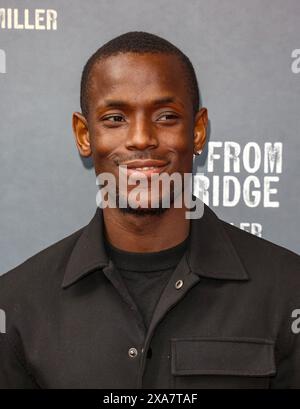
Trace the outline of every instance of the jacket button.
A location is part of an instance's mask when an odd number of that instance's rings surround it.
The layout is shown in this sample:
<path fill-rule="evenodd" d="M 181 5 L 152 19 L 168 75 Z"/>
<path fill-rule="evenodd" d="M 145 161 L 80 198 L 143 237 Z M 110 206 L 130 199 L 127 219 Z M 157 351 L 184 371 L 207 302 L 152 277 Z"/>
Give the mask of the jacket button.
<path fill-rule="evenodd" d="M 128 354 L 130 358 L 135 358 L 138 354 L 138 352 L 136 348 L 133 347 L 128 350 Z"/>
<path fill-rule="evenodd" d="M 176 289 L 180 289 L 183 285 L 183 280 L 178 280 L 177 282 L 176 280 L 175 287 Z"/>

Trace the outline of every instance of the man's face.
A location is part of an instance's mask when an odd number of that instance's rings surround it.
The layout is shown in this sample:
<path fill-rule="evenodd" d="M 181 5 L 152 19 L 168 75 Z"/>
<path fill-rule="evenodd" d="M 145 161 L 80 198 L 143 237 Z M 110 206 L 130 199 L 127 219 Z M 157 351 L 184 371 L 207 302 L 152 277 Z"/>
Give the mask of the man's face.
<path fill-rule="evenodd" d="M 115 176 L 117 183 L 117 191 L 119 186 L 119 166 L 127 165 L 127 175 L 140 172 L 149 179 L 149 193 L 151 185 L 150 178 L 152 173 L 160 173 L 165 172 L 170 175 L 175 172 L 182 174 L 192 172 L 195 121 L 193 113 L 192 99 L 186 84 L 183 65 L 175 55 L 124 53 L 109 57 L 95 64 L 91 72 L 91 85 L 89 95 L 89 112 L 87 120 L 87 135 L 96 175 L 105 172 L 109 172 Z M 128 186 L 126 193 L 119 191 L 119 195 L 128 195 L 133 186 Z"/>

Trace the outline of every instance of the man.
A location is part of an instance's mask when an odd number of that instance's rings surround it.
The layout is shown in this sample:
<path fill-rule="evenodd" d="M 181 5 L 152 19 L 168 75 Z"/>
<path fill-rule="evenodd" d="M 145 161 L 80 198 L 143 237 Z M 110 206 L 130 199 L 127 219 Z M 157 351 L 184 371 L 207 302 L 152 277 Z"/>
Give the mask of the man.
<path fill-rule="evenodd" d="M 300 344 L 298 320 L 300 305 L 300 257 L 288 250 L 245 232 L 221 220 L 205 205 L 203 217 L 186 218 L 187 205 L 175 206 L 175 201 L 186 188 L 176 189 L 175 182 L 169 192 L 170 206 L 163 206 L 165 190 L 151 191 L 152 176 L 192 173 L 193 155 L 202 151 L 206 139 L 207 109 L 199 107 L 199 91 L 194 70 L 188 58 L 168 41 L 149 33 L 130 32 L 113 39 L 100 48 L 88 61 L 83 71 L 81 85 L 81 113 L 73 113 L 73 127 L 79 153 L 85 157 L 92 156 L 96 175 L 112 175 L 116 181 L 116 192 L 109 188 L 106 193 L 117 206 L 98 207 L 93 218 L 88 225 L 32 257 L 0 278 L 0 308 L 6 312 L 6 332 L 0 337 L 0 387 L 16 388 L 300 388 Z M 126 177 L 142 175 L 150 184 L 142 189 L 146 196 L 138 205 L 119 206 L 137 188 L 132 185 L 121 187 L 120 176 L 124 168 Z"/>

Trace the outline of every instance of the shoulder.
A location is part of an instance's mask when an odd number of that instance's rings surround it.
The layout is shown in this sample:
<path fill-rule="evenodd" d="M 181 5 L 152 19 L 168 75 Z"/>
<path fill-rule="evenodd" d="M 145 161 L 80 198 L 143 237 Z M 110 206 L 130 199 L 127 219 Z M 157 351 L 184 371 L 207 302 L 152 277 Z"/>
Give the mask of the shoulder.
<path fill-rule="evenodd" d="M 223 220 L 219 219 L 227 235 L 230 239 L 236 251 L 249 273 L 253 277 L 259 275 L 269 279 L 277 277 L 280 282 L 289 282 L 291 286 L 296 285 L 300 290 L 300 255 L 286 248 L 263 238 L 254 235 L 228 223 Z"/>
<path fill-rule="evenodd" d="M 51 284 L 57 283 L 63 279 L 63 272 L 69 257 L 76 242 L 83 231 L 84 226 L 76 231 L 51 245 L 32 256 L 17 266 L 0 276 L 0 302 L 11 301 L 26 294 L 32 294 L 35 292 L 29 290 L 47 289 L 47 286 Z"/>
<path fill-rule="evenodd" d="M 219 217 L 208 205 L 204 204 L 204 219 L 209 220 L 208 226 L 215 224 L 217 224 L 219 229 L 225 233 L 224 240 L 229 239 L 239 256 L 243 257 L 247 259 L 251 258 L 261 262 L 270 262 L 272 258 L 277 261 L 282 258 L 293 263 L 300 264 L 300 255 L 282 246 L 276 244 L 264 238 L 255 235 L 239 228 L 227 222 Z"/>
<path fill-rule="evenodd" d="M 259 237 L 241 229 L 223 220 L 219 219 L 224 229 L 236 248 L 242 253 L 245 252 L 250 255 L 260 255 L 262 258 L 267 260 L 274 257 L 277 258 L 284 258 L 293 260 L 299 263 L 300 261 L 300 255 L 282 246 L 276 244 L 264 238 Z"/>

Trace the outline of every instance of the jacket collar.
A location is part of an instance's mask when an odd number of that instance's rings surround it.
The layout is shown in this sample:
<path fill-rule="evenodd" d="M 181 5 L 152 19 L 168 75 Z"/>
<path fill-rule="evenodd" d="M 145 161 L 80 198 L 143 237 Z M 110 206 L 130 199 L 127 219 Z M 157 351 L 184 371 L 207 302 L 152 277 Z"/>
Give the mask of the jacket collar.
<path fill-rule="evenodd" d="M 224 228 L 223 223 L 207 205 L 204 205 L 204 213 L 201 219 L 191 219 L 191 237 L 188 249 L 188 260 L 191 271 L 201 276 L 209 278 L 231 280 L 248 280 L 248 275 L 240 259 L 234 246 Z M 109 260 L 105 250 L 103 235 L 104 231 L 103 218 L 103 211 L 98 207 L 93 217 L 87 226 L 84 227 L 72 251 L 66 266 L 62 287 L 66 288 L 93 271 L 100 269 L 108 265 Z"/>
<path fill-rule="evenodd" d="M 216 214 L 204 203 L 204 213 L 202 218 L 191 220 L 191 236 L 190 245 L 188 249 L 188 259 L 191 271 L 203 277 L 218 279 L 237 280 L 248 280 L 249 276 L 230 238 L 226 232 L 224 226 L 224 222 L 218 218 Z"/>

